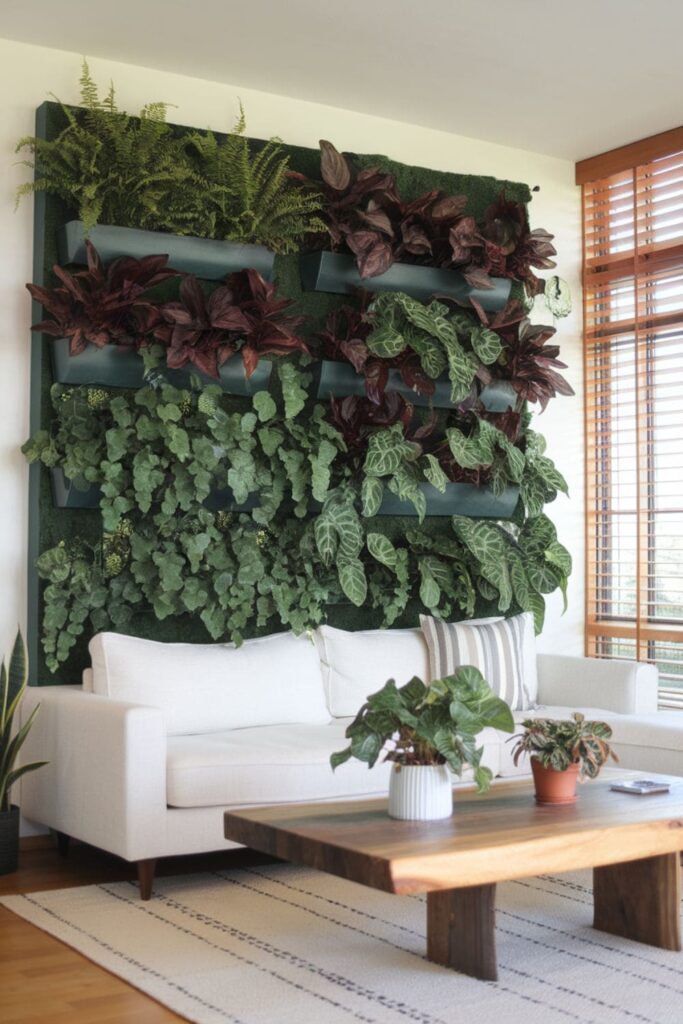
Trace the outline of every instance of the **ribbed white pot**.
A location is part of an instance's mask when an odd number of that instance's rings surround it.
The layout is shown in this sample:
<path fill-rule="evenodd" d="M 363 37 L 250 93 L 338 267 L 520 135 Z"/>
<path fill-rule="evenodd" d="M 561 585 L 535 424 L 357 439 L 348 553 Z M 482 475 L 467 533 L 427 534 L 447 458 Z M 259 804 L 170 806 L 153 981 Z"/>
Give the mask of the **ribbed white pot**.
<path fill-rule="evenodd" d="M 451 774 L 445 764 L 435 766 L 402 766 L 393 769 L 390 776 L 388 813 L 391 818 L 406 820 L 433 820 L 445 818 L 451 815 L 453 807 L 452 782 Z"/>

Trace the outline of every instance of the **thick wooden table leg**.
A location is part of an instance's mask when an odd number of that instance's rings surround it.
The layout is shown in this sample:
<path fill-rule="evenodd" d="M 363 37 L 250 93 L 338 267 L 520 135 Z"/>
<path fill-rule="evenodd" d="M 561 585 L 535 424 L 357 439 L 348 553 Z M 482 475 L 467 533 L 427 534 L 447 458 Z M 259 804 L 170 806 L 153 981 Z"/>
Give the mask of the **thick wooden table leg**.
<path fill-rule="evenodd" d="M 498 979 L 495 945 L 495 884 L 431 892 L 427 896 L 427 955 L 430 960 L 482 980 L 494 981 Z"/>
<path fill-rule="evenodd" d="M 668 950 L 681 950 L 680 913 L 681 883 L 681 870 L 678 853 L 670 853 L 630 862 L 595 868 L 593 873 L 594 883 L 594 927 L 606 932 Z"/>

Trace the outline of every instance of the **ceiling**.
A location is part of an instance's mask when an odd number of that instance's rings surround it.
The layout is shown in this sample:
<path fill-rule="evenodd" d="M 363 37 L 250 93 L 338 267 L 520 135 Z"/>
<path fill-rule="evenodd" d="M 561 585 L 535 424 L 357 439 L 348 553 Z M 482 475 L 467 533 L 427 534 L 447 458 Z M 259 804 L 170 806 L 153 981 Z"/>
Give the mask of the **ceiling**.
<path fill-rule="evenodd" d="M 0 37 L 7 38 L 319 102 L 575 160 L 678 126 L 683 120 L 683 62 L 680 58 L 683 17 L 682 0 L 336 0 L 101 0 L 1 0 Z"/>

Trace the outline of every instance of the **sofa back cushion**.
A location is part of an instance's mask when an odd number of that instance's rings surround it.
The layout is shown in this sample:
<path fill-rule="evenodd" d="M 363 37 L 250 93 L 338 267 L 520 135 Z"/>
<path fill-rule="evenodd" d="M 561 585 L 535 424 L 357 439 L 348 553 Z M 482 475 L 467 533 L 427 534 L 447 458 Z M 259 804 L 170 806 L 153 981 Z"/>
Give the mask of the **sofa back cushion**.
<path fill-rule="evenodd" d="M 246 641 L 239 647 L 229 644 L 210 644 L 162 643 L 105 631 L 93 637 L 89 646 L 93 670 L 92 683 L 94 692 L 117 700 L 154 706 L 162 709 L 168 735 L 188 735 L 265 725 L 321 723 L 329 722 L 320 663 L 316 647 L 309 637 L 283 633 Z"/>
<path fill-rule="evenodd" d="M 355 716 L 368 695 L 378 690 L 392 677 L 400 687 L 416 675 L 425 681 L 428 677 L 429 663 L 427 646 L 420 629 L 384 629 L 361 631 L 348 631 L 323 625 L 315 631 L 330 714 L 334 717 Z"/>
<path fill-rule="evenodd" d="M 504 699 L 514 711 L 531 708 L 536 701 L 538 690 L 533 616 L 528 612 L 509 618 L 487 623 L 464 622 L 446 623 L 427 616 L 420 616 L 421 626 L 429 649 L 430 671 L 433 679 L 452 674 L 461 665 L 473 665 L 478 668 L 496 694 Z"/>

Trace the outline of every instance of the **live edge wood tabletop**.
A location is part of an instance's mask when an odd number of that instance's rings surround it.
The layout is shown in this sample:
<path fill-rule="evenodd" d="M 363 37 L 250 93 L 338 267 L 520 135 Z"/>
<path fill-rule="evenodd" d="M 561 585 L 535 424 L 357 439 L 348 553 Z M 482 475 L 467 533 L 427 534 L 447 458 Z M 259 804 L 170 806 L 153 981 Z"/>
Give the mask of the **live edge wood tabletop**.
<path fill-rule="evenodd" d="M 680 949 L 679 899 L 680 887 L 679 851 L 683 850 L 683 777 L 647 776 L 671 783 L 670 793 L 642 797 L 610 790 L 613 781 L 638 776 L 632 771 L 605 770 L 598 779 L 581 785 L 575 805 L 537 806 L 530 779 L 497 781 L 486 795 L 478 795 L 472 786 L 456 788 L 453 817 L 433 822 L 396 821 L 387 816 L 387 798 L 312 804 L 293 804 L 239 809 L 225 813 L 225 837 L 279 858 L 395 894 L 428 892 L 427 933 L 429 958 L 480 978 L 495 979 L 494 903 L 496 882 L 546 873 L 594 867 L 594 927 L 668 949 Z"/>

